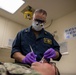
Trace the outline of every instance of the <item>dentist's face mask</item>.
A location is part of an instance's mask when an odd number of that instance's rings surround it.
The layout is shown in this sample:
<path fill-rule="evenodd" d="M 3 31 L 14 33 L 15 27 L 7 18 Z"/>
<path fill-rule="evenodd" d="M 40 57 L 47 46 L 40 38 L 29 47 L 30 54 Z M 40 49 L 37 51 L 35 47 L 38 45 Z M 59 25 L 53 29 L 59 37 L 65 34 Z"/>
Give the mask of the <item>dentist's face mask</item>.
<path fill-rule="evenodd" d="M 32 27 L 37 31 L 43 30 L 41 29 L 45 27 L 44 26 L 45 21 L 37 19 L 35 19 L 32 24 Z"/>

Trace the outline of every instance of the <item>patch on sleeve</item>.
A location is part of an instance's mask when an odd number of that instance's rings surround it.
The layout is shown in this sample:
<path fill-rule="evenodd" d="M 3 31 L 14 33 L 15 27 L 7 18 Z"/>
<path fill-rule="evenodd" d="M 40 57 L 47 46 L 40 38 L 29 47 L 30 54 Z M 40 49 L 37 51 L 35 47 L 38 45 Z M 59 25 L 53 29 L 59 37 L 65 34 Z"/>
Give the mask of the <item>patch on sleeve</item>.
<path fill-rule="evenodd" d="M 51 45 L 52 44 L 52 40 L 48 38 L 43 38 L 45 44 L 46 43 Z"/>

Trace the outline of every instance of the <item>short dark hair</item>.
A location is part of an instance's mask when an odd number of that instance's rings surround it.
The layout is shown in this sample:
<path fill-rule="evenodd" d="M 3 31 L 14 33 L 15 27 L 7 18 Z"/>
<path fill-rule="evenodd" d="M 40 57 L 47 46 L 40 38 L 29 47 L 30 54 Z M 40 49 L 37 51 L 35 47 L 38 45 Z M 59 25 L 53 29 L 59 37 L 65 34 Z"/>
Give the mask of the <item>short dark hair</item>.
<path fill-rule="evenodd" d="M 44 13 L 42 14 L 47 16 L 47 12 L 45 10 L 41 9 L 36 9 L 34 13 Z"/>
<path fill-rule="evenodd" d="M 55 75 L 60 75 L 59 69 L 57 67 L 55 62 L 49 62 L 49 64 L 53 65 L 55 68 Z"/>

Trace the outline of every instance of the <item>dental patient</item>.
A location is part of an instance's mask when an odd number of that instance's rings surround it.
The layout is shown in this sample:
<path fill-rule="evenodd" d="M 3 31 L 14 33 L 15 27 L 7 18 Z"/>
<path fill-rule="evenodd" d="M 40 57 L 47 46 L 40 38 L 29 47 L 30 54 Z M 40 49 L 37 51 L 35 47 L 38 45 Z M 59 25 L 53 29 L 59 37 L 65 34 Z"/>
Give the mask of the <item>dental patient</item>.
<path fill-rule="evenodd" d="M 42 75 L 60 75 L 58 68 L 54 65 L 56 64 L 50 63 L 51 64 L 46 63 L 36 62 L 34 64 L 33 62 L 31 68 L 35 70 L 41 74 Z"/>

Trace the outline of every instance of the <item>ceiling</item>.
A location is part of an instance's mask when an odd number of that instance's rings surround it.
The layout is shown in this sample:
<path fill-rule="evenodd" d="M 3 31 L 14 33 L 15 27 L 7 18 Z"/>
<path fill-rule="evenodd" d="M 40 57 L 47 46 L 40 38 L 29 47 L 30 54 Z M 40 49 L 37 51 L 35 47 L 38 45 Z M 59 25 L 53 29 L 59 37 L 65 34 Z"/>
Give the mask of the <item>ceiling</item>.
<path fill-rule="evenodd" d="M 1 9 L 0 10 L 0 15 L 11 20 L 16 22 L 22 25 L 29 26 L 31 24 L 31 20 L 25 19 L 22 12 L 21 12 L 25 7 L 29 5 L 30 6 L 34 9 L 38 9 L 41 8 L 46 10 L 48 15 L 47 18 L 47 24 L 49 24 L 53 18 L 53 20 L 54 20 L 66 15 L 76 10 L 76 0 L 24 0 L 25 2 L 25 4 L 21 7 L 20 8 L 18 11 L 13 14 L 11 14 Z"/>

